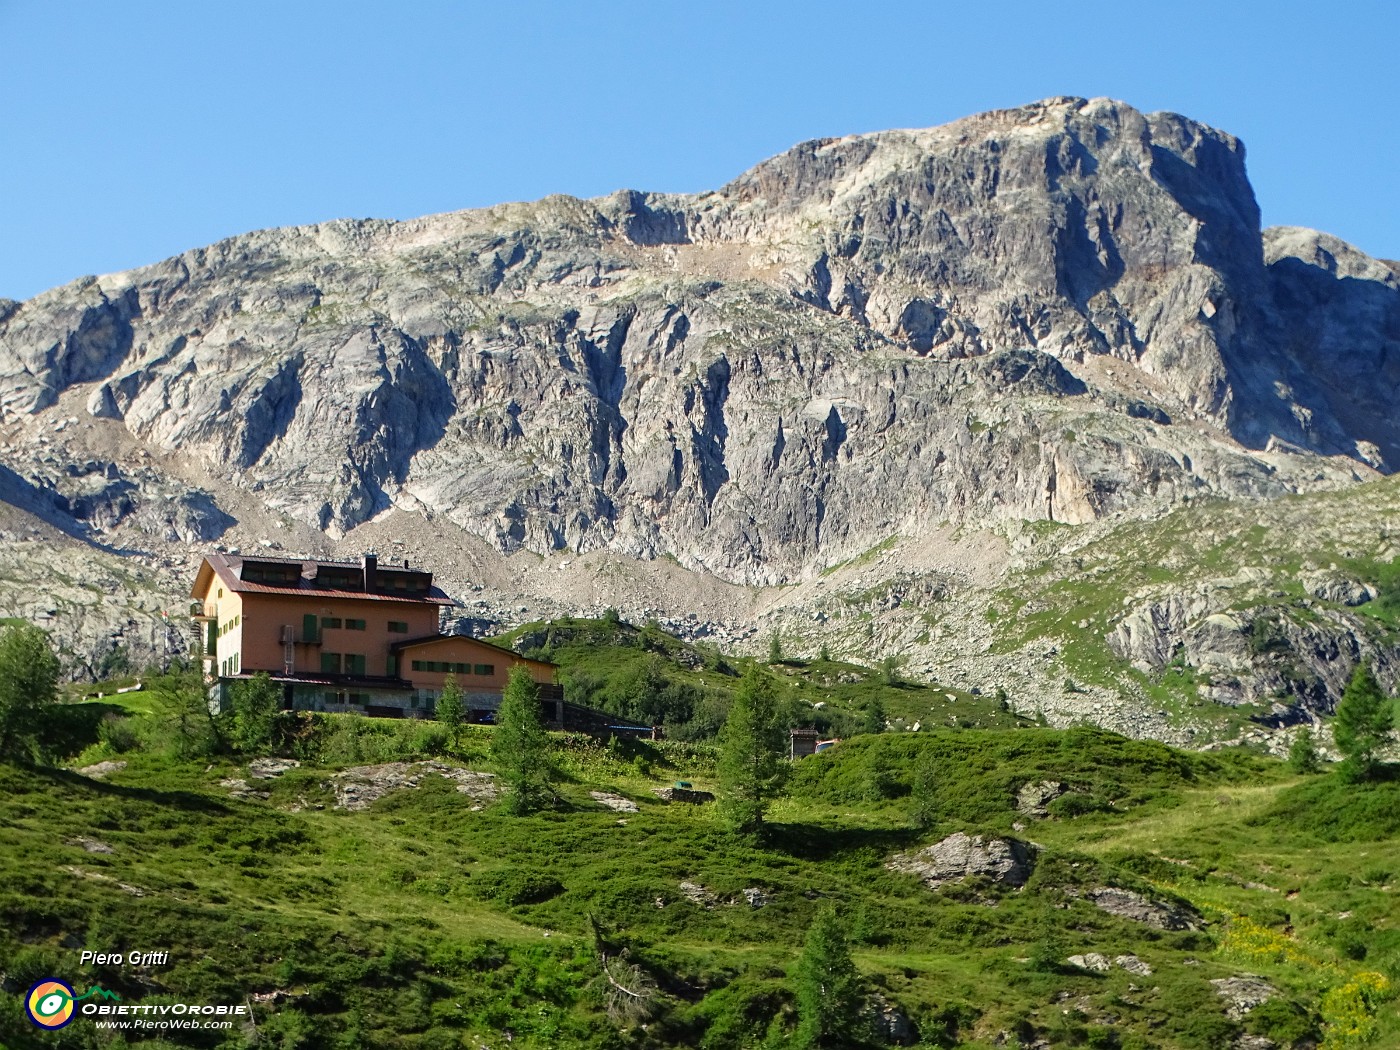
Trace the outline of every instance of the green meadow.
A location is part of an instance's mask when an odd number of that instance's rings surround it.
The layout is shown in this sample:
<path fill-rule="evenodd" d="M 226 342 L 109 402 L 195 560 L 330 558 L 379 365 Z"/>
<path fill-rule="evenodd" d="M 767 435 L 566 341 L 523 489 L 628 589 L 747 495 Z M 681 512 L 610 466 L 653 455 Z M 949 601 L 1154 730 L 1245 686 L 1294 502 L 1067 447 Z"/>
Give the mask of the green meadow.
<path fill-rule="evenodd" d="M 1029 1046 L 1218 1050 L 1251 1035 L 1287 1048 L 1400 1046 L 1393 989 L 1399 977 L 1400 778 L 1347 783 L 1336 771 L 1298 777 L 1280 761 L 1247 751 L 1185 752 L 1084 727 L 1053 731 L 1006 715 L 994 698 L 964 695 L 929 729 L 861 732 L 869 704 L 895 711 L 914 689 L 878 672 L 818 665 L 771 666 L 797 717 L 823 714 L 846 735 L 833 750 L 795 762 L 761 837 L 740 839 L 723 828 L 710 804 L 667 804 L 655 792 L 677 781 L 715 791 L 717 745 L 699 731 L 659 743 L 551 734 L 557 805 L 523 817 L 457 788 L 456 769 L 491 772 L 490 729 L 333 716 L 283 720 L 276 750 L 300 764 L 263 780 L 227 749 L 181 757 L 161 713 L 93 705 L 80 751 L 58 766 L 0 766 L 0 1044 L 12 1048 L 51 1046 L 693 1048 L 790 1047 L 799 1028 L 795 968 L 818 911 L 833 906 L 870 1004 L 901 1021 L 867 1043 L 992 1049 Z M 228 1031 L 123 1036 L 80 1019 L 58 1033 L 39 1033 L 21 1014 L 22 992 L 44 976 L 115 990 L 127 1003 L 223 1002 L 249 1005 L 252 1021 Z M 590 675 L 599 701 L 655 654 L 667 689 L 682 681 L 722 715 L 733 668 L 706 653 L 578 640 L 577 625 L 543 645 L 571 676 Z M 958 832 L 1020 840 L 1034 857 L 1028 882 L 1015 889 L 975 877 L 932 888 L 886 863 Z M 359 810 L 337 808 L 337 782 L 348 768 L 422 760 L 439 765 Z M 1108 886 L 1190 917 L 1190 928 L 1164 929 L 1099 909 L 1088 896 Z M 1269 984 L 1269 1000 L 1233 1017 L 1215 983 L 1247 974 Z M 165 967 L 80 967 L 80 951 L 170 951 Z M 1066 786 L 1041 818 L 1017 811 L 1019 788 L 1050 779 Z M 125 762 L 99 780 L 75 772 L 99 761 Z M 1067 962 L 1090 952 L 1111 960 L 1103 973 Z M 606 807 L 597 792 L 633 802 L 635 813 Z M 616 991 L 620 971 L 636 995 Z"/>

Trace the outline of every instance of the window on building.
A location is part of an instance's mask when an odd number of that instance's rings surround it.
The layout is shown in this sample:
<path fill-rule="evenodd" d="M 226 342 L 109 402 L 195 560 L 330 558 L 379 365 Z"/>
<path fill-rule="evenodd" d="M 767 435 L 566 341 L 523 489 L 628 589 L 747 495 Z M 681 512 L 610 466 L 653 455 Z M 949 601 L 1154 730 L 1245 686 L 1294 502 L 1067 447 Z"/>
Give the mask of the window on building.
<path fill-rule="evenodd" d="M 411 661 L 411 667 L 413 671 L 424 671 L 424 662 L 420 660 Z"/>
<path fill-rule="evenodd" d="M 386 659 L 386 675 L 389 677 L 396 677 L 399 672 L 399 658 L 391 654 Z"/>
<path fill-rule="evenodd" d="M 408 626 L 406 622 L 398 621 L 388 621 L 388 632 L 395 633 L 406 634 L 408 631 Z"/>
<path fill-rule="evenodd" d="M 490 676 L 494 675 L 495 671 L 494 665 L 488 664 L 476 664 L 474 668 L 474 673 L 479 676 Z"/>
<path fill-rule="evenodd" d="M 241 673 L 241 653 L 235 653 L 233 657 L 233 672 L 235 675 Z"/>
<path fill-rule="evenodd" d="M 303 615 L 303 641 L 313 643 L 319 640 L 317 621 L 317 616 L 313 613 L 308 613 Z"/>
<path fill-rule="evenodd" d="M 366 674 L 366 657 L 362 654 L 346 654 L 344 658 L 345 671 L 347 674 L 362 675 Z"/>
<path fill-rule="evenodd" d="M 341 618 L 335 617 L 321 617 L 321 629 L 338 629 L 342 627 L 342 622 Z"/>
<path fill-rule="evenodd" d="M 321 652 L 320 663 L 322 673 L 329 673 L 338 674 L 341 670 L 341 654 L 337 653 Z"/>
<path fill-rule="evenodd" d="M 363 619 L 347 619 L 345 622 L 345 628 L 351 630 L 358 630 L 362 631 L 366 629 L 366 621 Z"/>

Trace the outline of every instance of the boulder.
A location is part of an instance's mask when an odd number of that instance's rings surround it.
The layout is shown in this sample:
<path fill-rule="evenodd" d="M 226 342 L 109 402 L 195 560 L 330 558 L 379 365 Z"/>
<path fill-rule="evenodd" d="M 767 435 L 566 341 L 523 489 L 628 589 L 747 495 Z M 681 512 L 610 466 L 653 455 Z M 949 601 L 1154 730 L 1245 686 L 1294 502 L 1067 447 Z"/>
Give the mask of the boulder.
<path fill-rule="evenodd" d="M 119 772 L 127 767 L 127 762 L 122 760 L 105 761 L 81 768 L 77 772 L 82 775 L 94 779 L 103 779 L 113 773 Z"/>
<path fill-rule="evenodd" d="M 891 870 L 915 875 L 931 888 L 937 888 L 946 883 L 974 876 L 986 878 L 998 884 L 1018 888 L 1026 883 L 1033 865 L 1033 852 L 1028 844 L 1012 838 L 992 838 L 958 832 L 934 844 L 914 852 L 897 854 L 887 862 L 886 867 Z"/>
<path fill-rule="evenodd" d="M 614 811 L 619 812 L 633 813 L 638 812 L 638 805 L 633 801 L 615 793 L 596 791 L 590 791 L 590 796 L 601 805 Z"/>
<path fill-rule="evenodd" d="M 110 854 L 114 852 L 113 847 L 99 840 L 85 836 L 77 836 L 69 841 L 69 844 L 79 847 L 90 853 Z"/>
<path fill-rule="evenodd" d="M 1316 599 L 1352 607 L 1361 605 L 1374 599 L 1378 595 L 1374 588 L 1357 580 L 1326 573 L 1317 573 L 1303 576 L 1302 582 L 1306 591 Z"/>
<path fill-rule="evenodd" d="M 1122 969 L 1137 976 L 1150 976 L 1153 972 L 1152 967 L 1135 955 L 1128 954 L 1115 956 L 1114 963 Z"/>
<path fill-rule="evenodd" d="M 701 884 L 690 880 L 685 880 L 679 883 L 679 890 L 684 897 L 692 903 L 710 910 L 721 902 L 719 897 Z"/>
<path fill-rule="evenodd" d="M 654 790 L 657 797 L 667 802 L 681 802 L 693 804 L 700 804 L 714 801 L 715 796 L 711 792 L 669 786 L 665 788 Z"/>
<path fill-rule="evenodd" d="M 918 1040 L 918 1031 L 906 1012 L 898 1004 L 877 993 L 872 995 L 870 1000 L 874 1015 L 875 1026 L 886 1043 L 898 1046 L 914 1046 Z"/>
<path fill-rule="evenodd" d="M 1066 961 L 1070 964 L 1084 970 L 1095 972 L 1106 972 L 1110 970 L 1112 965 L 1107 957 L 1097 952 L 1092 952 L 1087 954 L 1070 956 Z"/>
<path fill-rule="evenodd" d="M 450 766 L 435 760 L 415 763 L 396 762 L 348 768 L 332 777 L 332 786 L 336 797 L 335 808 L 356 811 L 367 809 L 377 799 L 393 791 L 417 788 L 424 776 L 437 775 L 454 782 L 457 792 L 471 796 L 478 808 L 500 796 L 500 789 L 494 774 L 477 772 Z"/>
<path fill-rule="evenodd" d="M 1153 900 L 1135 892 L 1115 887 L 1097 887 L 1082 894 L 1083 898 L 1108 913 L 1163 930 L 1194 930 L 1199 928 L 1200 916 L 1188 908 Z"/>
<path fill-rule="evenodd" d="M 1065 793 L 1069 789 L 1063 782 L 1046 780 L 1037 783 L 1029 782 L 1022 786 L 1017 795 L 1017 811 L 1027 816 L 1041 818 L 1048 816 L 1048 804 Z"/>
<path fill-rule="evenodd" d="M 273 779 L 279 777 L 289 770 L 299 767 L 300 763 L 294 759 L 266 758 L 255 758 L 249 763 L 248 774 L 251 779 Z"/>
<path fill-rule="evenodd" d="M 1277 995 L 1279 991 L 1256 974 L 1239 974 L 1232 977 L 1214 979 L 1210 981 L 1219 995 L 1225 1002 L 1227 1016 L 1238 1021 L 1253 1009 Z"/>

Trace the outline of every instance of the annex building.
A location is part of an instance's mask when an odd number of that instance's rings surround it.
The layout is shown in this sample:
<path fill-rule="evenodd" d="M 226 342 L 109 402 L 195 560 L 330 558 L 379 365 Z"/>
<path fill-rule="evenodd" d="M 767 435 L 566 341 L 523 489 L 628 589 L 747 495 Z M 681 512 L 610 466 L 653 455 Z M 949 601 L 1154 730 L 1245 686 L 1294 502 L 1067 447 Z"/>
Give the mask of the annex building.
<path fill-rule="evenodd" d="M 384 565 L 371 552 L 357 562 L 255 557 L 218 553 L 204 558 L 192 588 L 192 613 L 201 637 L 204 671 L 213 702 L 226 706 L 229 686 L 263 671 L 283 687 L 283 708 L 394 717 L 432 718 L 446 675 L 454 674 L 473 722 L 490 722 L 497 708 L 512 665 L 522 664 L 539 686 L 545 722 L 558 725 L 564 721 L 563 689 L 554 682 L 555 666 L 473 638 L 440 633 L 440 610 L 455 603 L 433 584 L 432 574 L 403 565 Z"/>

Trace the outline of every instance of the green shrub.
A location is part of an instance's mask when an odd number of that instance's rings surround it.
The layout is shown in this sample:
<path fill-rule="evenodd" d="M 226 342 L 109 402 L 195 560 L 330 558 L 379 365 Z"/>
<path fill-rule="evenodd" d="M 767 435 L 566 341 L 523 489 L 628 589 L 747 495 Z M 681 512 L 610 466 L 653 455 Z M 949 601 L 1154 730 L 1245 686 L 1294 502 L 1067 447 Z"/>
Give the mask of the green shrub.
<path fill-rule="evenodd" d="M 141 747 L 141 735 L 133 718 L 116 714 L 109 714 L 102 719 L 98 729 L 98 739 L 111 753 L 122 754 L 134 751 Z"/>
<path fill-rule="evenodd" d="M 566 888 L 555 877 L 538 872 L 518 869 L 504 869 L 485 873 L 471 879 L 471 891 L 477 898 L 512 906 L 541 903 L 563 893 Z"/>
<path fill-rule="evenodd" d="M 1321 1036 L 1316 1021 L 1299 1005 L 1281 997 L 1275 997 L 1253 1008 L 1247 1017 L 1247 1026 L 1250 1031 L 1271 1040 L 1285 1050 L 1305 1042 L 1312 1043 L 1320 1041 Z"/>
<path fill-rule="evenodd" d="M 1300 774 L 1310 774 L 1318 772 L 1321 764 L 1314 737 L 1310 728 L 1305 726 L 1297 731 L 1291 744 L 1288 755 L 1288 765 L 1291 771 Z"/>
<path fill-rule="evenodd" d="M 1113 807 L 1089 795 L 1075 791 L 1070 791 L 1049 802 L 1046 808 L 1048 813 L 1054 818 L 1069 819 L 1097 812 L 1112 811 Z"/>

